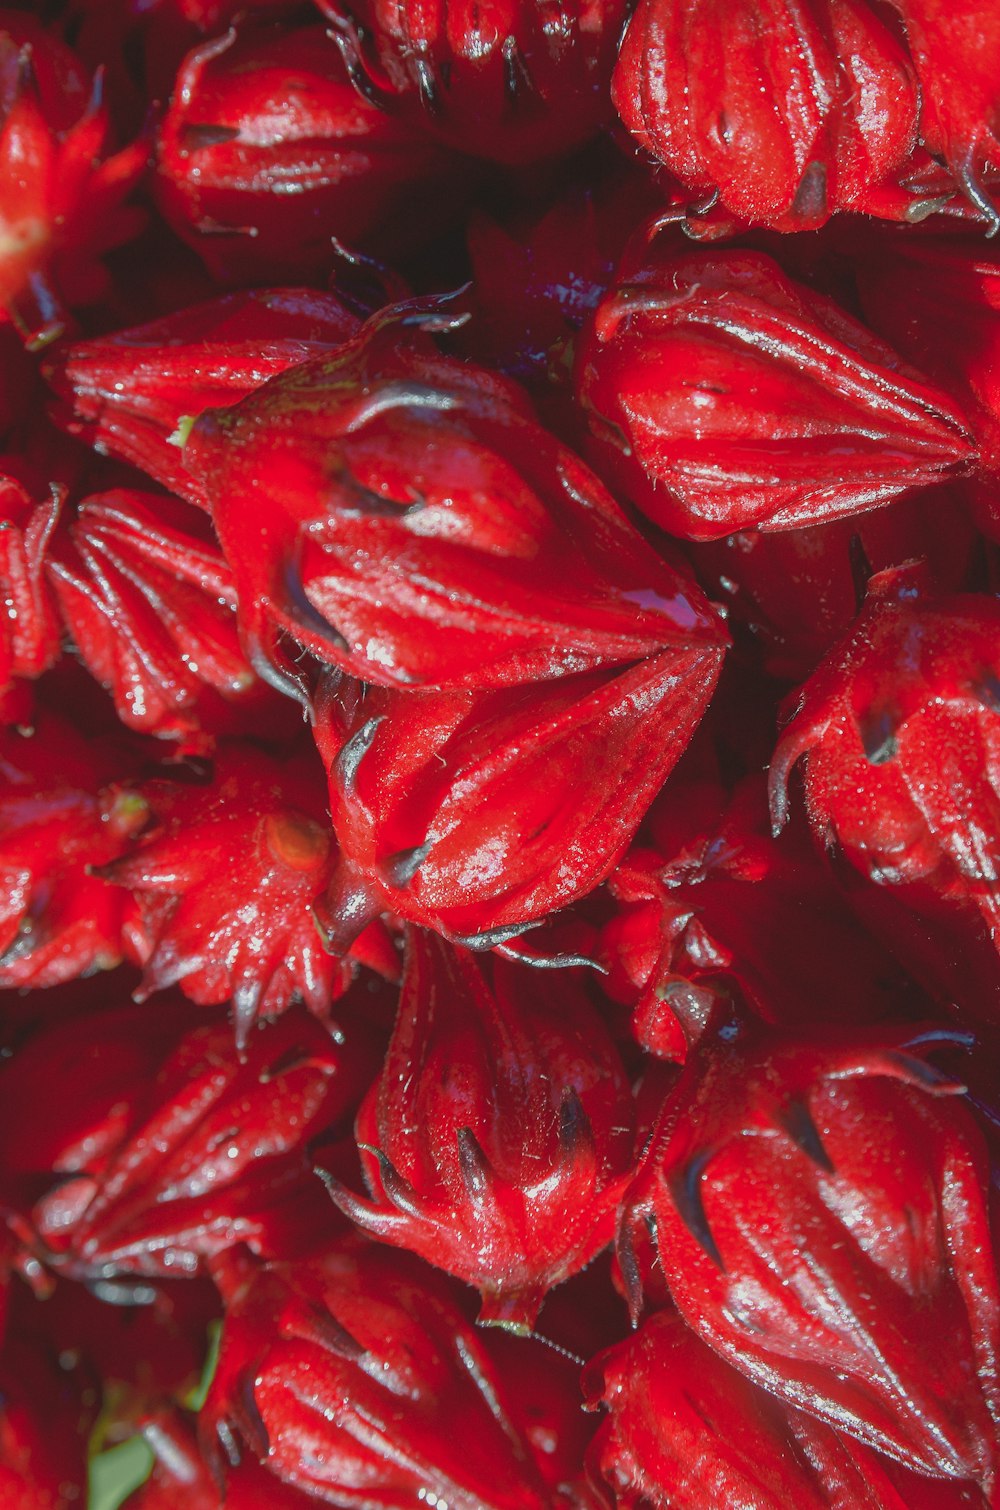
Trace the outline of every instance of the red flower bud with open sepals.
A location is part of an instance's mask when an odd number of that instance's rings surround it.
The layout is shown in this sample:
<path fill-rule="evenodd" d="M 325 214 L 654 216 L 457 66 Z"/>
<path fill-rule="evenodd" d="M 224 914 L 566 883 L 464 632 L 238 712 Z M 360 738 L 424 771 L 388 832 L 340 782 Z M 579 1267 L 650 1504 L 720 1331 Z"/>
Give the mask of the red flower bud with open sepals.
<path fill-rule="evenodd" d="M 60 1181 L 35 1206 L 31 1217 L 50 1266 L 70 1277 L 128 1291 L 129 1276 L 164 1277 L 196 1274 L 220 1254 L 241 1243 L 263 1256 L 294 1257 L 338 1230 L 328 1203 L 309 1169 L 306 1150 L 309 1140 L 345 1118 L 378 1060 L 372 1044 L 359 1032 L 339 1043 L 301 1007 L 249 1032 L 241 1059 L 234 1054 L 229 1024 L 218 1020 L 190 1029 L 150 1079 L 116 1148 L 103 1151 L 97 1168 L 89 1168 L 87 1147 L 80 1147 L 74 1170 L 63 1160 Z"/>
<path fill-rule="evenodd" d="M 576 393 L 588 419 L 592 462 L 653 520 L 671 533 L 694 540 L 712 540 L 749 527 L 772 530 L 819 524 L 880 506 L 908 490 L 963 472 L 974 458 L 974 442 L 960 408 L 833 301 L 790 280 L 768 256 L 734 249 L 676 255 L 655 248 L 628 258 L 579 342 Z"/>
<path fill-rule="evenodd" d="M 56 418 L 69 432 L 138 466 L 170 490 L 208 510 L 209 504 L 183 464 L 175 436 L 183 420 L 209 408 L 234 403 L 279 373 L 349 339 L 358 330 L 359 319 L 336 293 L 290 288 L 237 292 L 176 312 L 148 324 L 83 341 L 50 353 L 43 366 L 48 382 L 69 407 L 58 409 Z"/>
<path fill-rule="evenodd" d="M 984 1141 L 968 1107 L 956 1099 L 963 1088 L 919 1056 L 921 1047 L 956 1035 L 879 1030 L 788 1035 L 720 1002 L 668 1099 L 623 1209 L 619 1253 L 638 1307 L 642 1280 L 631 1257 L 630 1232 L 654 1222 L 659 1262 L 682 1317 L 720 1355 L 764 1389 L 922 1473 L 977 1480 L 991 1494 L 996 1471 L 1000 1306 L 988 1211 L 988 1161 Z"/>
<path fill-rule="evenodd" d="M 378 314 L 339 352 L 288 371 L 232 408 L 206 411 L 195 423 L 184 446 L 184 461 L 205 496 L 236 581 L 245 636 L 256 664 L 283 664 L 275 642 L 278 631 L 354 675 L 382 685 L 494 686 L 566 676 L 596 667 L 624 665 L 719 634 L 711 609 L 689 577 L 660 558 L 633 528 L 600 483 L 576 457 L 537 424 L 523 390 L 496 374 L 438 352 L 421 325 L 436 326 L 456 318 L 432 301 Z"/>
<path fill-rule="evenodd" d="M 105 879 L 133 893 L 140 914 L 130 933 L 130 953 L 143 967 L 142 997 L 177 983 L 190 998 L 206 1005 L 231 1000 L 237 1043 L 241 1046 L 258 1016 L 283 1012 L 298 995 L 318 1017 L 327 1017 L 331 1005 L 354 978 L 354 962 L 335 960 L 325 950 L 312 910 L 329 884 L 336 848 L 329 828 L 322 771 L 310 749 L 280 762 L 253 746 L 230 743 L 219 748 L 210 780 L 201 786 L 166 779 L 145 783 L 139 790 L 150 814 L 150 826 L 130 853 L 101 871 Z"/>
<path fill-rule="evenodd" d="M 631 840 L 656 792 L 680 757 L 712 694 L 724 654 L 721 630 L 707 631 L 688 648 L 664 652 L 625 670 L 598 671 L 525 687 L 474 693 L 468 690 L 403 692 L 366 686 L 335 674 L 323 681 L 317 701 L 314 734 L 330 778 L 330 803 L 340 851 L 331 889 L 317 913 L 334 949 L 344 949 L 370 919 L 387 910 L 475 948 L 494 947 L 584 895 L 605 879 Z"/>
<path fill-rule="evenodd" d="M 147 148 L 139 141 L 108 157 L 109 117 L 101 98 L 100 74 L 88 99 L 80 100 L 81 71 L 70 53 L 29 16 L 4 10 L 0 14 L 0 310 L 12 318 L 29 344 L 42 344 L 63 333 L 69 319 L 64 303 L 85 302 L 101 294 L 105 276 L 96 259 L 133 234 L 141 213 L 122 204 L 146 166 Z"/>
<path fill-rule="evenodd" d="M 321 1258 L 293 1265 L 269 1265 L 237 1287 L 227 1308 L 218 1367 L 200 1421 L 206 1444 L 238 1464 L 248 1448 L 279 1480 L 343 1507 L 417 1510 L 434 1495 L 452 1510 L 546 1510 L 551 1502 L 499 1371 L 464 1313 L 452 1283 L 408 1254 L 352 1237 L 328 1248 Z"/>
<path fill-rule="evenodd" d="M 491 983 L 474 957 L 421 930 L 410 930 L 399 1015 L 382 1073 L 362 1103 L 355 1129 L 372 1198 L 363 1200 L 332 1179 L 328 1183 L 334 1201 L 357 1225 L 382 1241 L 409 1249 L 475 1287 L 483 1297 L 479 1320 L 530 1330 L 547 1291 L 586 1265 L 613 1238 L 615 1208 L 632 1170 L 633 1107 L 629 1083 L 612 1039 L 578 983 L 562 975 L 539 984 L 538 971 L 496 959 Z"/>
<path fill-rule="evenodd" d="M 905 162 L 916 142 L 917 83 L 900 38 L 865 0 L 724 0 L 641 0 L 625 34 L 613 82 L 613 97 L 623 120 L 643 148 L 660 161 L 696 195 L 713 196 L 742 221 L 788 231 L 815 229 L 835 211 L 861 208 L 869 190 Z"/>
<path fill-rule="evenodd" d="M 162 1061 L 203 1014 L 177 994 L 170 996 L 154 1012 L 127 999 L 117 1005 L 90 1006 L 63 1019 L 47 1020 L 0 1062 L 0 1145 L 3 1149 L 3 1179 L 0 1196 L 3 1205 L 26 1213 L 39 1195 L 50 1188 L 53 1178 L 77 1171 L 83 1163 L 92 1174 L 101 1175 L 116 1150 L 136 1126 L 143 1098 Z M 42 1098 L 48 1098 L 53 1109 L 41 1127 L 32 1114 Z"/>

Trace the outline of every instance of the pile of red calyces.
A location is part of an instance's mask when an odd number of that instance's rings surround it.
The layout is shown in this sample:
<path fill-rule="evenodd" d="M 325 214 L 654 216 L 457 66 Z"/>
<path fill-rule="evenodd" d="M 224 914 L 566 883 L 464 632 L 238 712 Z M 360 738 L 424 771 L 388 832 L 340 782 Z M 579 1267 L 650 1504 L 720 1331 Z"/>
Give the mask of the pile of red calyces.
<path fill-rule="evenodd" d="M 995 0 L 500 0 L 473 6 L 388 0 L 31 0 L 0 9 L 0 1496 L 4 1510 L 97 1510 L 87 1476 L 116 1444 L 145 1442 L 145 1468 L 117 1494 L 128 1510 L 675 1510 L 987 1510 L 1000 1505 L 1000 244 L 1000 20 Z"/>

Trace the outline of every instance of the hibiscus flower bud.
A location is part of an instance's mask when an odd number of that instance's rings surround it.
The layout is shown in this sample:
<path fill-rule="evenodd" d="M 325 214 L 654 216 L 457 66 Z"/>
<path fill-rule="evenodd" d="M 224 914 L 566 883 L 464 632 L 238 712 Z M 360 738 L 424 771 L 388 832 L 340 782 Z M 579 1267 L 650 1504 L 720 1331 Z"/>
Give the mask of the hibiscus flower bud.
<path fill-rule="evenodd" d="M 770 775 L 772 816 L 779 829 L 789 812 L 788 782 L 793 767 L 800 762 L 808 812 L 816 836 L 870 882 L 895 890 L 909 903 L 909 887 L 919 888 L 914 900 L 942 912 L 938 923 L 964 934 L 971 924 L 995 940 L 997 920 L 996 879 L 1000 865 L 1000 804 L 993 777 L 1000 754 L 1000 603 L 986 595 L 934 595 L 925 592 L 918 568 L 882 572 L 871 578 L 868 603 L 851 636 L 831 653 L 797 695 L 792 716 L 776 748 Z M 996 974 L 989 995 L 997 997 Z"/>
<path fill-rule="evenodd" d="M 936 482 L 969 466 L 974 445 L 959 407 L 832 301 L 792 281 L 765 255 L 740 251 L 706 251 L 674 257 L 654 249 L 633 269 L 627 262 L 582 337 L 578 354 L 577 395 L 587 414 L 594 463 L 653 520 L 672 533 L 694 540 L 716 539 L 749 527 L 774 530 L 819 524 L 877 507 L 913 487 Z"/>
<path fill-rule="evenodd" d="M 241 652 L 236 621 L 236 596 L 230 573 L 205 519 L 167 497 L 120 490 L 85 499 L 51 544 L 46 565 L 49 580 L 80 657 L 96 679 L 112 693 L 120 720 L 139 732 L 184 740 L 190 749 L 212 745 L 212 734 L 258 730 L 263 715 L 280 718 L 284 709 L 271 688 L 259 682 Z"/>
<path fill-rule="evenodd" d="M 607 876 L 633 836 L 649 804 L 682 753 L 712 694 L 724 652 L 717 632 L 623 670 L 600 671 L 514 689 L 399 692 L 331 676 L 320 690 L 314 733 L 330 778 L 330 803 L 340 851 L 331 891 L 317 912 L 334 948 L 343 948 L 371 918 L 387 910 L 476 948 L 491 948 L 591 891 Z"/>
<path fill-rule="evenodd" d="M 200 1422 L 207 1439 L 214 1435 L 231 1463 L 238 1464 L 249 1450 L 277 1479 L 332 1502 L 409 1506 L 435 1499 L 453 1510 L 546 1510 L 551 1502 L 509 1400 L 506 1386 L 447 1280 L 408 1254 L 351 1238 L 327 1249 L 322 1258 L 292 1266 L 269 1265 L 250 1278 L 234 1295 L 227 1311 L 218 1366 Z"/>
<path fill-rule="evenodd" d="M 50 1264 L 64 1274 L 102 1287 L 107 1299 L 129 1295 L 128 1276 L 194 1275 L 224 1251 L 243 1243 L 259 1254 L 291 1257 L 334 1231 L 329 1205 L 307 1167 L 307 1141 L 339 1122 L 356 1104 L 358 1082 L 365 1083 L 374 1061 L 371 1044 L 359 1033 L 340 1044 L 301 1007 L 250 1032 L 241 1059 L 234 1054 L 228 1023 L 218 1019 L 189 1030 L 147 1083 L 118 1144 L 91 1170 L 87 1145 L 78 1148 L 76 1162 L 64 1155 L 58 1183 L 33 1207 L 32 1220 Z"/>
<path fill-rule="evenodd" d="M 619 1253 L 637 1304 L 640 1277 L 631 1258 L 630 1234 L 654 1223 L 659 1263 L 683 1319 L 721 1356 L 764 1389 L 920 1472 L 975 1481 L 990 1493 L 995 1473 L 1000 1396 L 997 1380 L 1000 1308 L 988 1210 L 989 1167 L 984 1141 L 968 1107 L 956 1098 L 963 1088 L 920 1057 L 921 1047 L 956 1035 L 879 1030 L 788 1035 L 720 1007 L 666 1102 L 634 1185 L 625 1198 Z"/>
<path fill-rule="evenodd" d="M 121 770 L 118 762 L 53 713 L 38 714 L 31 728 L 0 729 L 0 770 L 4 779 L 0 809 L 0 988 L 51 985 L 118 964 L 122 957 L 122 932 L 130 905 L 128 899 L 94 874 L 95 868 L 121 856 L 148 818 L 147 804 L 137 792 L 114 782 Z"/>
<path fill-rule="evenodd" d="M 237 1044 L 242 1045 L 259 1014 L 280 1014 L 298 997 L 320 1018 L 354 978 L 353 963 L 331 959 L 324 947 L 311 910 L 329 884 L 335 852 L 328 819 L 322 770 L 312 753 L 277 761 L 250 745 L 229 744 L 218 750 L 211 779 L 200 786 L 166 778 L 145 783 L 139 790 L 149 816 L 149 828 L 131 852 L 101 871 L 103 878 L 133 893 L 140 913 L 130 933 L 131 952 L 144 969 L 141 998 L 176 983 L 193 1000 L 205 1005 L 231 1000 Z"/>
<path fill-rule="evenodd" d="M 135 328 L 56 349 L 45 361 L 46 379 L 71 409 L 56 416 L 71 433 L 138 466 L 164 486 L 204 508 L 209 506 L 182 461 L 175 437 L 183 419 L 210 408 L 235 402 L 282 371 L 348 339 L 358 329 L 359 319 L 335 293 L 289 288 L 232 293 Z"/>
<path fill-rule="evenodd" d="M 507 164 L 527 164 L 562 155 L 594 137 L 612 114 L 609 86 L 628 0 L 574 0 L 569 5 L 533 0 L 499 0 L 486 11 L 470 8 L 430 6 L 407 0 L 317 0 L 331 20 L 348 70 L 360 93 L 406 123 L 409 129 L 425 130 L 453 149 Z"/>
<path fill-rule="evenodd" d="M 615 1208 L 632 1169 L 633 1098 L 618 1052 L 580 985 L 561 972 L 541 986 L 537 971 L 497 960 L 491 986 L 476 958 L 422 930 L 410 930 L 399 1013 L 384 1068 L 359 1109 L 355 1130 L 372 1199 L 363 1200 L 331 1178 L 328 1188 L 340 1209 L 373 1237 L 411 1250 L 478 1289 L 483 1301 L 479 1319 L 529 1331 L 548 1290 L 586 1265 L 613 1238 Z"/>
<path fill-rule="evenodd" d="M 211 505 L 223 549 L 234 570 L 246 638 L 256 664 L 282 663 L 275 642 L 278 631 L 356 676 L 382 685 L 494 686 L 552 678 L 636 661 L 719 634 L 711 609 L 691 580 L 652 551 L 587 467 L 536 423 L 524 392 L 504 378 L 437 352 L 426 333 L 407 326 L 453 318 L 428 306 L 402 307 L 375 318 L 341 351 L 287 372 L 231 409 L 209 410 L 194 423 L 183 458 Z"/>
<path fill-rule="evenodd" d="M 874 9 L 848 0 L 811 0 L 806 6 L 787 0 L 736 0 L 720 11 L 705 0 L 641 0 L 626 32 L 614 77 L 613 96 L 622 119 L 644 149 L 660 161 L 693 193 L 713 197 L 743 221 L 791 231 L 821 226 L 834 211 L 857 208 L 868 190 L 905 161 L 916 140 L 917 85 L 903 45 Z"/>
<path fill-rule="evenodd" d="M 6 457 L 0 463 L 0 689 L 10 688 L 14 677 L 36 678 L 56 660 L 60 649 L 58 618 L 51 590 L 45 578 L 45 557 L 60 508 L 60 491 L 51 488 L 48 497 L 38 498 L 16 477 L 5 470 Z"/>
<path fill-rule="evenodd" d="M 108 157 L 109 117 L 101 98 L 100 74 L 86 97 L 83 90 L 84 75 L 73 55 L 30 16 L 4 9 L 0 15 L 0 313 L 7 313 L 30 345 L 42 345 L 63 333 L 69 319 L 64 303 L 92 300 L 103 292 L 104 275 L 96 259 L 136 231 L 139 216 L 122 205 L 146 165 L 146 148 L 140 141 Z"/>
<path fill-rule="evenodd" d="M 954 11 L 934 0 L 891 0 L 904 21 L 908 43 L 922 89 L 920 133 L 931 154 L 944 159 L 968 197 L 986 219 L 992 235 L 1000 226 L 1000 218 L 995 199 L 995 187 L 988 184 L 987 170 L 1000 165 L 1000 135 L 997 118 L 997 81 L 1000 76 L 1000 15 L 990 0 L 970 0 Z"/>
<path fill-rule="evenodd" d="M 193 49 L 181 66 L 171 102 L 161 122 L 158 143 L 158 204 L 172 227 L 195 249 L 218 281 L 315 280 L 328 273 L 333 261 L 333 237 L 351 247 L 396 259 L 437 229 L 463 178 L 461 167 L 438 147 L 362 98 L 353 88 L 338 52 L 321 25 L 290 29 L 241 25 Z"/>
<path fill-rule="evenodd" d="M 869 1454 L 861 1464 L 855 1458 L 856 1445 L 827 1426 L 763 1392 L 703 1344 L 677 1314 L 664 1309 L 650 1317 L 636 1334 L 601 1354 L 587 1367 L 583 1386 L 590 1410 L 602 1404 L 609 1410 L 588 1454 L 588 1467 L 596 1484 L 613 1489 L 616 1504 L 641 1504 L 653 1510 L 717 1510 L 721 1506 L 795 1506 L 797 1510 L 826 1510 L 849 1503 L 853 1510 L 907 1510 L 884 1472 Z"/>

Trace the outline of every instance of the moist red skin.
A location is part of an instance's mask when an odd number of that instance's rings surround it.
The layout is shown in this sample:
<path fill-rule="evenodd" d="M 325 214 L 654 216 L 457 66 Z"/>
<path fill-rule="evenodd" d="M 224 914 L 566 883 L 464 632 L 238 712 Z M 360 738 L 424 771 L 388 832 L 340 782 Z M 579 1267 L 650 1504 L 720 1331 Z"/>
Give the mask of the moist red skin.
<path fill-rule="evenodd" d="M 128 489 L 87 497 L 47 543 L 46 578 L 78 653 L 94 677 L 111 692 L 121 723 L 137 731 L 179 741 L 188 750 L 210 749 L 217 734 L 254 732 L 266 718 L 280 722 L 284 711 L 273 691 L 257 679 L 241 651 L 236 620 L 236 596 L 229 570 L 202 516 L 173 500 Z"/>
<path fill-rule="evenodd" d="M 98 299 L 108 286 L 98 258 L 134 235 L 142 222 L 141 214 L 124 203 L 145 168 L 148 147 L 142 140 L 113 152 L 110 115 L 101 98 L 100 80 L 91 89 L 85 71 L 69 51 L 28 17 L 0 9 L 0 198 L 2 205 L 3 250 L 0 254 L 0 316 L 12 320 L 29 346 L 42 346 L 71 328 L 70 304 Z"/>
<path fill-rule="evenodd" d="M 891 0 L 640 0 L 617 73 L 624 124 L 605 137 L 622 6 L 326 0 L 338 37 L 290 0 L 45 1 L 48 30 L 24 10 L 0 14 L 0 203 L 31 215 L 28 279 L 0 330 L 0 777 L 0 903 L 0 1327 L 0 1500 L 41 1510 L 83 1497 L 87 1450 L 151 1427 L 159 1465 L 134 1505 L 287 1510 L 332 1499 L 391 1510 L 606 1510 L 747 1499 L 880 1510 L 983 1510 L 996 1499 L 998 1286 L 987 1206 L 997 1189 L 995 826 L 996 549 L 997 393 L 992 369 L 997 51 L 992 17 Z M 224 1310 L 223 1363 L 198 1426 L 177 1408 L 202 1368 L 207 1323 Z M 629 430 L 645 364 L 657 367 L 658 444 Z M 795 821 L 769 835 L 762 791 L 771 764 L 779 818 L 786 775 Z M 692 45 L 668 57 L 642 46 L 676 22 Z M 405 303 L 358 329 L 367 289 Z M 789 682 L 809 684 L 783 735 L 776 714 Z M 0 230 L 0 288 L 24 248 Z M 630 1340 L 623 1296 L 653 1312 Z M 106 61 L 104 103 L 91 98 L 91 69 Z M 130 187 L 152 142 L 155 174 Z"/>

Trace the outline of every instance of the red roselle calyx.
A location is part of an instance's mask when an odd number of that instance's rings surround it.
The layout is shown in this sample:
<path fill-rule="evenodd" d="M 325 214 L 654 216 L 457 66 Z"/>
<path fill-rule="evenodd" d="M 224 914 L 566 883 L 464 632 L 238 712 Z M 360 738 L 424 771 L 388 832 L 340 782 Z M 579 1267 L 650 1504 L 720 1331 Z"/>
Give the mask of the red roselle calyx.
<path fill-rule="evenodd" d="M 766 1394 L 704 1345 L 676 1313 L 662 1310 L 647 1319 L 637 1333 L 594 1359 L 585 1372 L 584 1387 L 590 1410 L 604 1404 L 609 1412 L 586 1457 L 594 1483 L 612 1488 L 617 1505 L 649 1506 L 651 1510 L 717 1510 L 721 1506 L 795 1506 L 797 1510 L 825 1510 L 848 1503 L 855 1510 L 906 1510 L 906 1506 L 873 1456 L 823 1423 Z"/>
<path fill-rule="evenodd" d="M 620 1254 L 638 1303 L 639 1275 L 631 1258 L 630 1236 L 645 1219 L 655 1223 L 657 1253 L 672 1295 L 687 1323 L 725 1359 L 766 1390 L 922 1473 L 977 1480 L 990 1493 L 995 1473 L 1000 1307 L 988 1215 L 988 1163 L 984 1142 L 957 1084 L 920 1057 L 921 1045 L 949 1034 L 782 1034 L 720 1009 L 688 1059 L 625 1202 Z"/>
<path fill-rule="evenodd" d="M 200 786 L 166 779 L 145 783 L 139 790 L 149 815 L 148 830 L 129 854 L 101 870 L 105 880 L 133 893 L 140 913 L 130 932 L 130 952 L 144 968 L 142 996 L 177 983 L 193 1000 L 210 1005 L 231 999 L 237 1043 L 242 1044 L 259 1014 L 283 1012 L 298 995 L 317 1016 L 324 1016 L 354 975 L 351 963 L 332 959 L 324 947 L 311 910 L 328 886 L 336 850 L 329 831 L 322 770 L 312 755 L 277 762 L 254 747 L 231 744 L 220 747 L 210 780 Z"/>
<path fill-rule="evenodd" d="M 617 1049 L 579 984 L 563 976 L 540 983 L 537 971 L 495 959 L 492 986 L 476 958 L 421 930 L 410 930 L 399 1014 L 384 1069 L 362 1104 L 355 1125 L 372 1199 L 362 1200 L 331 1179 L 331 1195 L 347 1216 L 379 1240 L 407 1248 L 479 1289 L 483 1302 L 479 1320 L 530 1330 L 547 1291 L 583 1267 L 613 1237 L 615 1208 L 632 1168 L 632 1096 Z"/>
<path fill-rule="evenodd" d="M 348 339 L 358 329 L 359 319 L 337 294 L 285 287 L 228 294 L 139 327 L 84 341 L 50 353 L 43 367 L 50 384 L 70 408 L 61 409 L 56 416 L 68 431 L 138 466 L 169 489 L 206 509 L 209 505 L 182 462 L 176 438 L 181 421 L 208 408 L 233 403 L 282 371 Z"/>
<path fill-rule="evenodd" d="M 63 333 L 69 319 L 64 302 L 90 301 L 103 291 L 105 276 L 97 261 L 102 253 L 134 234 L 138 215 L 122 206 L 145 166 L 147 150 L 140 142 L 108 157 L 109 117 L 101 98 L 100 75 L 87 96 L 81 98 L 84 76 L 75 59 L 32 18 L 3 9 L 0 14 L 0 311 L 11 317 L 29 344 L 41 345 Z"/>
<path fill-rule="evenodd" d="M 242 23 L 194 49 L 183 62 L 158 138 L 158 202 L 169 223 L 196 250 L 220 283 L 321 280 L 334 262 L 332 239 L 376 255 L 415 245 L 440 226 L 442 211 L 461 189 L 464 173 L 442 149 L 366 101 L 353 88 L 338 52 L 321 25 L 279 30 Z"/>
<path fill-rule="evenodd" d="M 410 1255 L 352 1238 L 333 1246 L 313 1262 L 267 1266 L 236 1290 L 228 1305 L 218 1368 L 200 1422 L 208 1447 L 213 1431 L 230 1461 L 237 1464 L 249 1450 L 279 1479 L 333 1503 L 407 1510 L 435 1496 L 454 1510 L 545 1510 L 551 1503 L 501 1378 L 448 1281 Z"/>
<path fill-rule="evenodd" d="M 871 6 L 847 0 L 726 0 L 641 0 L 626 32 L 614 77 L 613 96 L 623 120 L 645 150 L 665 164 L 696 196 L 715 197 L 738 218 L 788 231 L 816 228 L 835 211 L 864 207 L 869 190 L 905 162 L 916 142 L 917 83 L 900 39 Z"/>
<path fill-rule="evenodd" d="M 184 447 L 184 462 L 206 497 L 239 591 L 243 628 L 256 665 L 283 668 L 278 632 L 364 680 L 386 685 L 493 686 L 573 675 L 598 667 L 624 666 L 667 651 L 679 656 L 722 636 L 711 610 L 692 581 L 652 552 L 589 470 L 537 424 L 522 390 L 498 376 L 437 352 L 426 335 L 406 325 L 450 317 L 403 306 L 389 316 L 378 316 L 339 352 L 288 371 L 231 409 L 209 410 L 196 421 Z"/>
<path fill-rule="evenodd" d="M 493 947 L 593 889 L 613 868 L 693 732 L 715 685 L 723 654 L 721 642 L 707 635 L 699 646 L 663 653 L 624 670 L 597 671 L 517 689 L 398 692 L 331 675 L 319 690 L 314 733 L 329 774 L 331 811 L 340 851 L 330 895 L 317 912 L 334 948 L 343 948 L 373 916 L 387 909 L 476 948 Z"/>
<path fill-rule="evenodd" d="M 190 1029 L 164 1060 L 137 1099 L 117 1145 L 103 1149 L 94 1169 L 87 1142 L 62 1154 L 59 1181 L 35 1206 L 30 1217 L 52 1266 L 74 1278 L 104 1284 L 112 1297 L 119 1284 L 128 1295 L 127 1276 L 193 1275 L 221 1253 L 241 1243 L 266 1256 L 295 1256 L 317 1240 L 328 1239 L 335 1224 L 323 1221 L 330 1208 L 307 1166 L 307 1141 L 340 1121 L 356 1102 L 356 1079 L 370 1073 L 373 1055 L 363 1037 L 340 1044 L 301 1008 L 250 1032 L 241 1059 L 234 1054 L 230 1027 L 220 1019 Z M 8 1072 L 16 1077 L 16 1060 Z"/>
<path fill-rule="evenodd" d="M 925 898 L 972 913 L 994 940 L 999 919 L 996 885 L 1000 855 L 1000 803 L 993 778 L 1000 755 L 1000 603 L 984 595 L 926 595 L 918 568 L 879 572 L 870 582 L 868 603 L 849 639 L 837 647 L 798 693 L 792 716 L 777 747 L 770 774 L 772 814 L 778 828 L 788 815 L 788 779 L 800 760 L 809 817 L 817 837 L 844 856 L 865 878 L 889 889 L 919 885 Z M 946 916 L 946 927 L 966 927 L 957 914 Z"/>
<path fill-rule="evenodd" d="M 230 573 L 203 515 L 158 495 L 120 490 L 87 498 L 50 543 L 46 567 L 49 581 L 77 650 L 93 676 L 111 692 L 121 721 L 137 731 L 186 740 L 189 746 L 211 741 L 212 734 L 255 730 L 268 712 L 280 720 L 282 710 L 272 690 L 259 682 L 243 656 L 236 626 L 236 596 Z"/>
<path fill-rule="evenodd" d="M 420 0 L 319 0 L 320 7 L 330 18 L 346 64 L 360 94 L 406 122 L 410 130 L 427 131 L 453 149 L 510 164 L 526 164 L 563 155 L 598 133 L 610 116 L 609 83 L 627 6 L 626 0 L 492 0 L 488 7 L 420 4 Z"/>
<path fill-rule="evenodd" d="M 710 540 L 750 527 L 773 530 L 818 524 L 876 507 L 913 487 L 934 482 L 967 468 L 975 451 L 961 408 L 832 301 L 795 283 L 762 254 L 726 250 L 673 256 L 653 248 L 638 265 L 630 257 L 581 338 L 577 362 L 577 393 L 590 427 L 592 460 L 663 529 L 692 540 Z"/>

